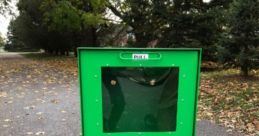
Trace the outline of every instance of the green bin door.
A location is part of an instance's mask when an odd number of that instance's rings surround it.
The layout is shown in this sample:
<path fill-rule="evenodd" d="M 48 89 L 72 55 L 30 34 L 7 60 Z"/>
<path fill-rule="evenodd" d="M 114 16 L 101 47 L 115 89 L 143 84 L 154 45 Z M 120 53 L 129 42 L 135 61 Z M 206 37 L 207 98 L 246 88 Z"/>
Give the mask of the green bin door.
<path fill-rule="evenodd" d="M 171 136 L 195 136 L 195 127 L 198 83 L 199 77 L 200 53 L 200 49 L 127 49 L 83 48 L 79 48 L 79 59 L 81 107 L 82 132 L 84 136 Z"/>

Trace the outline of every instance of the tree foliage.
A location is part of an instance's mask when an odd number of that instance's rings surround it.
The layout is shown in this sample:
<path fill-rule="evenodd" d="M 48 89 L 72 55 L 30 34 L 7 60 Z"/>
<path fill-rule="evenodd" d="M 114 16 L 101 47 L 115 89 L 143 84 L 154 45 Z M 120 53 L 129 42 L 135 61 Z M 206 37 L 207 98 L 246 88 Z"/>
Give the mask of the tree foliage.
<path fill-rule="evenodd" d="M 147 47 L 151 41 L 157 40 L 159 41 L 156 47 L 204 47 L 204 58 L 209 59 L 215 59 L 215 55 L 216 51 L 215 44 L 219 35 L 221 31 L 221 26 L 219 21 L 221 17 L 222 13 L 228 6 L 231 1 L 230 0 L 226 1 L 223 0 L 213 1 L 209 3 L 205 3 L 201 0 L 190 1 L 188 0 L 144 0 L 140 1 L 136 0 L 115 1 L 110 1 L 108 6 L 111 11 L 118 16 L 127 24 L 133 28 L 132 31 L 135 37 L 136 41 L 132 46 L 139 47 Z"/>
<path fill-rule="evenodd" d="M 259 55 L 259 0 L 235 0 L 232 4 L 229 10 L 229 17 L 228 15 L 229 21 L 227 27 L 228 28 L 226 32 L 225 37 L 222 38 L 221 45 L 219 48 L 220 57 L 222 62 L 226 63 L 228 65 L 237 66 L 241 67 L 241 70 L 246 77 L 252 68 L 258 67 Z"/>
<path fill-rule="evenodd" d="M 37 10 L 39 6 L 40 2 L 41 1 L 34 1 L 20 0 L 17 5 L 18 9 L 20 13 L 17 17 L 10 22 L 8 29 L 8 43 L 6 49 L 10 49 L 17 48 L 20 50 L 24 47 L 25 49 L 31 47 L 36 48 L 40 48 L 46 43 L 42 39 L 46 33 L 44 31 L 46 30 L 41 27 L 40 20 L 41 16 Z"/>
<path fill-rule="evenodd" d="M 78 0 L 64 0 L 60 1 L 50 0 L 20 0 L 17 5 L 20 12 L 20 14 L 13 22 L 14 25 L 10 24 L 9 35 L 9 41 L 10 45 L 15 46 L 19 46 L 14 44 L 16 43 L 23 44 L 29 47 L 40 48 L 50 53 L 59 53 L 63 54 L 82 44 L 91 45 L 97 45 L 97 40 L 96 32 L 97 28 L 103 21 L 101 17 L 101 12 L 100 7 L 93 7 L 91 3 L 97 4 L 95 2 Z"/>
<path fill-rule="evenodd" d="M 48 26 L 48 30 L 53 31 L 61 31 L 59 32 L 66 31 L 71 31 L 71 32 L 75 31 L 79 31 L 83 28 L 81 28 L 80 15 L 76 8 L 68 1 L 59 1 L 55 3 L 47 4 L 47 2 L 45 1 L 41 4 L 41 8 L 43 12 L 43 21 L 44 25 Z"/>
<path fill-rule="evenodd" d="M 92 1 L 69 0 L 58 1 L 48 0 L 47 0 L 43 0 L 43 1 L 40 8 L 43 14 L 43 23 L 50 28 L 49 29 L 49 30 L 54 31 L 62 31 L 60 32 L 68 31 L 72 32 L 76 31 L 77 32 L 82 30 L 90 26 L 95 26 L 103 22 L 102 17 L 100 14 L 101 13 L 101 9 L 100 5 L 98 5 L 97 1 L 92 0 Z"/>
<path fill-rule="evenodd" d="M 5 15 L 3 14 L 7 14 L 5 13 L 7 12 L 11 13 L 10 4 L 11 0 L 0 0 L 0 14 Z"/>

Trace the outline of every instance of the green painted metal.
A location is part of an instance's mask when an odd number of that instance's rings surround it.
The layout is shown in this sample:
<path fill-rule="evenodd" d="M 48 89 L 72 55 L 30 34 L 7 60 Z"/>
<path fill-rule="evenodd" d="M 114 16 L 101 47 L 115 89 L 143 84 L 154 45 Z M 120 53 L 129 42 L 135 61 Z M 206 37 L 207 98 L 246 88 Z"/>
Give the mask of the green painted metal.
<path fill-rule="evenodd" d="M 195 136 L 195 128 L 197 104 L 199 80 L 200 65 L 201 59 L 201 49 L 176 49 L 150 48 L 82 48 L 78 48 L 78 54 L 79 73 L 80 85 L 81 107 L 82 135 L 85 136 L 157 136 Z M 102 101 L 102 67 L 179 67 L 179 75 L 178 94 L 176 124 L 176 130 L 171 132 L 126 132 L 106 133 L 103 129 L 104 125 L 103 122 Z M 133 59 L 133 54 L 148 54 L 148 57 Z"/>

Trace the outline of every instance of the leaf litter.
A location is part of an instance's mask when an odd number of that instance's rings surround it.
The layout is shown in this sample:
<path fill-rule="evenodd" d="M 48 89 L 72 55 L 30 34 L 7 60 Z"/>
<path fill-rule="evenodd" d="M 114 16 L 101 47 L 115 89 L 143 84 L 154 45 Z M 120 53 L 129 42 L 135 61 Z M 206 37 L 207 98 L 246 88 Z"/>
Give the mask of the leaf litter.
<path fill-rule="evenodd" d="M 236 130 L 247 134 L 248 135 L 255 136 L 259 135 L 259 98 L 259 69 L 254 76 L 246 78 L 239 76 L 239 70 L 235 69 L 229 69 L 229 70 L 210 72 L 205 72 L 201 74 L 200 90 L 198 110 L 198 119 L 206 119 L 229 128 L 231 131 Z"/>
<path fill-rule="evenodd" d="M 200 90 L 198 108 L 198 120 L 206 119 L 229 128 L 228 131 L 236 130 L 251 135 L 259 135 L 259 99 L 258 101 L 259 93 L 259 69 L 252 72 L 257 75 L 250 79 L 245 79 L 237 75 L 239 71 L 235 69 L 226 70 L 213 72 L 202 72 L 201 77 Z M 21 92 L 15 97 L 22 99 L 26 95 L 30 95 L 30 93 L 23 92 L 25 89 L 30 90 L 31 84 L 37 84 L 39 81 L 46 86 L 37 89 L 32 93 L 39 93 L 40 91 L 44 91 L 46 95 L 58 95 L 58 93 L 50 90 L 56 87 L 52 85 L 58 84 L 63 85 L 65 89 L 70 88 L 69 85 L 76 83 L 78 78 L 77 63 L 76 58 L 66 57 L 47 57 L 47 60 L 43 57 L 38 58 L 27 59 L 27 61 L 13 60 L 2 60 L 6 62 L 1 62 L 0 68 L 2 72 L 0 78 L 0 83 L 4 86 L 14 85 L 18 82 L 23 84 L 17 88 Z M 8 90 L 3 90 L 0 85 L 0 99 L 8 97 Z M 29 131 L 26 135 L 44 135 L 46 132 L 41 131 L 34 133 Z M 32 105 L 24 107 L 24 110 L 34 109 L 36 107 Z M 55 104 L 59 104 L 59 100 L 54 99 L 49 102 Z M 44 103 L 46 102 L 42 99 L 39 98 L 35 100 Z M 3 127 L 8 127 L 10 126 L 4 123 Z M 61 110 L 61 113 L 66 113 L 66 110 Z M 61 120 L 65 122 L 65 119 Z"/>

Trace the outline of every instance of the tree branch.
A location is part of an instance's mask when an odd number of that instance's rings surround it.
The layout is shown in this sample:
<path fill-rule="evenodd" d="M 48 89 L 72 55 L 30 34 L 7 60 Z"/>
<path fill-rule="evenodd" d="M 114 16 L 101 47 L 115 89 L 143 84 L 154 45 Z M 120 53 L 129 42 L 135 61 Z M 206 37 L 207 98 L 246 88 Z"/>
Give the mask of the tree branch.
<path fill-rule="evenodd" d="M 123 15 L 112 5 L 109 1 L 108 3 L 108 7 L 115 15 L 119 17 L 123 20 Z"/>

